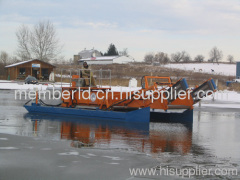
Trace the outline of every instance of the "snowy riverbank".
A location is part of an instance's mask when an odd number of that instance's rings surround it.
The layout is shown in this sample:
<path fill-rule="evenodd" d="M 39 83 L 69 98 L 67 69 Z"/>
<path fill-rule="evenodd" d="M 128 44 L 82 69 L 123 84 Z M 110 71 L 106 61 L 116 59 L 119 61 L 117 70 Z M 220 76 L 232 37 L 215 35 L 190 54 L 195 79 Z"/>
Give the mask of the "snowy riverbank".
<path fill-rule="evenodd" d="M 61 87 L 61 83 L 57 82 L 55 83 L 51 83 L 35 84 L 25 84 L 24 82 L 12 81 L 0 80 L 0 90 L 3 89 L 8 90 L 12 89 L 10 90 L 32 90 L 37 88 L 39 90 L 45 90 L 49 87 Z M 63 88 L 64 87 L 68 87 L 69 85 L 69 83 L 62 83 Z"/>
<path fill-rule="evenodd" d="M 203 73 L 212 74 L 216 74 L 229 76 L 236 76 L 236 64 L 219 64 L 219 65 L 215 63 L 214 64 L 212 63 L 173 63 L 175 64 L 170 64 L 164 65 L 164 67 L 169 68 L 175 69 L 179 69 L 187 71 L 199 72 Z"/>

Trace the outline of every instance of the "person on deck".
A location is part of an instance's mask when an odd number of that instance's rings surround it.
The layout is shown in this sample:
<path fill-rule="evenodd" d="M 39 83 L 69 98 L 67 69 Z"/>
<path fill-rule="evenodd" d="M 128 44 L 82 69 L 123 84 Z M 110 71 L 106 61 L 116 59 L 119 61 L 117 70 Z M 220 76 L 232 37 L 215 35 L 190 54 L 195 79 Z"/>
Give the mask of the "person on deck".
<path fill-rule="evenodd" d="M 84 78 L 85 82 L 85 86 L 90 86 L 90 82 L 91 82 L 91 86 L 96 86 L 95 81 L 94 77 L 93 79 L 93 74 L 90 70 L 90 68 L 88 64 L 86 63 L 88 62 L 84 62 L 83 64 L 82 77 Z"/>

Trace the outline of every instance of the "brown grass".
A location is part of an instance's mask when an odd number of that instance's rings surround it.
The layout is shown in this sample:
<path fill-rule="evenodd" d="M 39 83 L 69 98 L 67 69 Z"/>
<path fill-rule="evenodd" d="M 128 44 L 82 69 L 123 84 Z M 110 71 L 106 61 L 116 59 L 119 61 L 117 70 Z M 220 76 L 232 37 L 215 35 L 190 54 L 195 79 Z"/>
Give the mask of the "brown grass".
<path fill-rule="evenodd" d="M 5 68 L 4 69 L 5 65 L 4 64 L 0 62 L 0 79 L 5 80 L 7 79 L 7 72 Z"/>
<path fill-rule="evenodd" d="M 229 90 L 231 90 L 240 92 L 240 83 L 234 83 L 230 85 Z"/>
<path fill-rule="evenodd" d="M 174 83 L 181 78 L 186 78 L 187 81 L 190 87 L 197 85 L 199 85 L 210 78 L 217 80 L 218 78 L 218 89 L 222 90 L 227 89 L 226 85 L 226 81 L 236 78 L 232 76 L 226 76 L 214 74 L 215 75 L 200 73 L 202 72 L 187 71 L 176 69 L 167 68 L 159 66 L 154 66 L 143 63 L 135 63 L 133 64 L 120 64 L 98 65 L 91 65 L 91 69 L 96 70 L 102 69 L 107 71 L 107 69 L 111 70 L 111 85 L 115 86 L 119 85 L 120 86 L 128 86 L 129 80 L 132 78 L 136 78 L 138 82 L 138 86 L 141 86 L 141 80 L 142 76 L 147 75 L 160 76 L 164 76 L 171 77 Z M 58 65 L 54 72 L 57 74 L 61 74 L 61 68 L 63 68 L 62 75 L 69 75 L 70 73 L 69 69 L 74 69 L 73 74 L 77 74 L 77 69 L 81 69 L 83 67 L 80 65 L 62 65 Z M 0 79 L 7 79 L 7 76 L 5 74 L 5 69 L 1 65 L 0 69 L 2 68 L 0 75 Z M 109 85 L 109 80 L 103 80 L 102 85 Z M 230 89 L 239 90 L 239 85 L 235 85 Z M 59 82 L 61 81 L 61 77 L 55 77 L 55 81 Z M 63 78 L 63 82 L 70 82 L 69 78 Z M 98 78 L 95 83 L 99 84 Z M 108 77 L 108 74 L 105 74 L 105 77 Z"/>
<path fill-rule="evenodd" d="M 218 90 L 223 90 L 227 89 L 226 83 L 220 82 L 219 82 L 217 86 Z"/>
<path fill-rule="evenodd" d="M 130 79 L 135 77 L 138 81 L 138 86 L 140 86 L 140 83 L 142 76 L 146 75 L 161 76 L 165 76 L 172 77 L 173 82 L 177 81 L 180 78 L 186 78 L 189 85 L 190 86 L 200 85 L 202 83 L 210 78 L 213 78 L 214 80 L 218 79 L 218 82 L 220 89 L 226 89 L 225 82 L 230 79 L 231 79 L 235 78 L 232 76 L 228 76 L 216 75 L 206 74 L 199 72 L 187 71 L 175 69 L 172 69 L 159 66 L 155 66 L 143 64 L 112 64 L 108 65 L 93 65 L 92 64 L 91 69 L 96 70 L 102 69 L 106 70 L 107 69 L 111 70 L 112 79 L 112 83 L 110 84 L 114 85 L 127 86 Z M 66 69 L 69 68 L 78 69 L 76 68 L 81 68 L 81 66 L 75 66 L 66 65 L 62 66 Z M 56 73 L 60 73 L 60 68 L 56 68 Z M 109 84 L 106 80 L 103 84 Z M 63 74 L 68 73 L 65 71 L 63 71 Z M 96 80 L 96 81 L 98 85 L 98 80 Z"/>
<path fill-rule="evenodd" d="M 0 79 L 3 80 L 7 80 L 7 76 L 5 75 L 0 75 Z"/>
<path fill-rule="evenodd" d="M 199 85 L 210 78 L 213 78 L 214 80 L 218 79 L 218 88 L 222 90 L 227 88 L 225 82 L 234 78 L 234 77 L 230 76 L 214 75 L 201 73 L 201 72 L 186 71 L 182 70 L 167 68 L 159 66 L 154 66 L 141 63 L 137 63 L 135 64 L 120 64 L 98 65 L 91 65 L 91 69 L 96 70 L 102 69 L 107 71 L 107 69 L 111 70 L 111 85 L 115 86 L 119 85 L 120 86 L 128 86 L 129 80 L 132 78 L 136 78 L 138 82 L 138 86 L 141 86 L 141 80 L 142 76 L 147 75 L 160 76 L 164 76 L 171 77 L 174 83 L 180 78 L 186 78 L 188 85 L 192 87 L 196 85 Z M 69 75 L 70 73 L 69 69 L 76 70 L 71 74 L 77 74 L 77 69 L 81 69 L 83 67 L 79 65 L 58 65 L 54 72 L 57 74 L 61 74 L 61 68 L 66 69 L 62 71 L 62 75 Z M 109 85 L 109 80 L 103 80 L 101 85 Z M 54 77 L 56 82 L 60 82 L 62 78 L 58 77 Z M 69 78 L 63 78 L 63 82 L 70 82 Z M 5 79 L 8 77 L 0 74 L 0 79 Z M 98 78 L 95 83 L 99 84 Z M 105 74 L 105 77 L 108 77 L 108 74 Z M 234 89 L 238 89 L 238 87 L 234 87 Z"/>

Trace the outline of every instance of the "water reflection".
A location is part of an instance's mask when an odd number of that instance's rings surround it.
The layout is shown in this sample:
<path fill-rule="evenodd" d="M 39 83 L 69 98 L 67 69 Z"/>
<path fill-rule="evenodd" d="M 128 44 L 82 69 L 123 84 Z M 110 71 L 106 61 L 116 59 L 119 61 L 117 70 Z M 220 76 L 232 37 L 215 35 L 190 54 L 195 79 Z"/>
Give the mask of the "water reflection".
<path fill-rule="evenodd" d="M 187 126 L 182 124 L 156 123 L 148 123 L 144 124 L 138 123 L 128 123 L 107 121 L 103 121 L 91 119 L 82 119 L 74 117 L 43 115 L 26 114 L 24 117 L 26 119 L 31 119 L 33 132 L 36 136 L 37 133 L 44 134 L 46 129 L 40 126 L 46 126 L 45 123 L 54 122 L 59 125 L 54 129 L 59 135 L 60 139 L 70 140 L 70 146 L 78 148 L 85 147 L 118 149 L 130 151 L 135 151 L 145 153 L 150 153 L 154 154 L 162 152 L 177 152 L 183 154 L 189 153 L 191 149 L 192 143 L 192 130 L 191 125 Z"/>

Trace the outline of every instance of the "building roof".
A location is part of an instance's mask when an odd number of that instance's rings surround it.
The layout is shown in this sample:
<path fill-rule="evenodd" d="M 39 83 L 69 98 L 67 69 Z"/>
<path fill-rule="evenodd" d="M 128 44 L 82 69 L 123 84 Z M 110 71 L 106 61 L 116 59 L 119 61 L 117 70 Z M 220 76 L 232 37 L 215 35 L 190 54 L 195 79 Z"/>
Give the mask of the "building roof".
<path fill-rule="evenodd" d="M 98 57 L 101 56 L 100 52 L 99 51 L 94 49 L 88 50 L 85 49 L 78 53 L 78 55 L 82 56 L 80 57 L 85 59 L 86 58 L 91 58 L 93 55 L 94 53 L 94 56 Z"/>
<path fill-rule="evenodd" d="M 87 50 L 85 49 L 79 52 L 80 53 L 87 53 L 97 51 L 94 49 Z"/>
<path fill-rule="evenodd" d="M 84 61 L 97 60 L 112 60 L 121 56 L 99 56 L 101 57 L 97 57 L 89 58 L 81 59 L 78 61 Z"/>
<path fill-rule="evenodd" d="M 6 66 L 4 67 L 7 68 L 8 68 L 16 66 L 27 63 L 32 61 L 37 60 L 50 65 L 54 67 L 57 67 L 49 63 L 36 59 L 32 59 L 30 60 L 24 61 L 16 63 Z"/>

